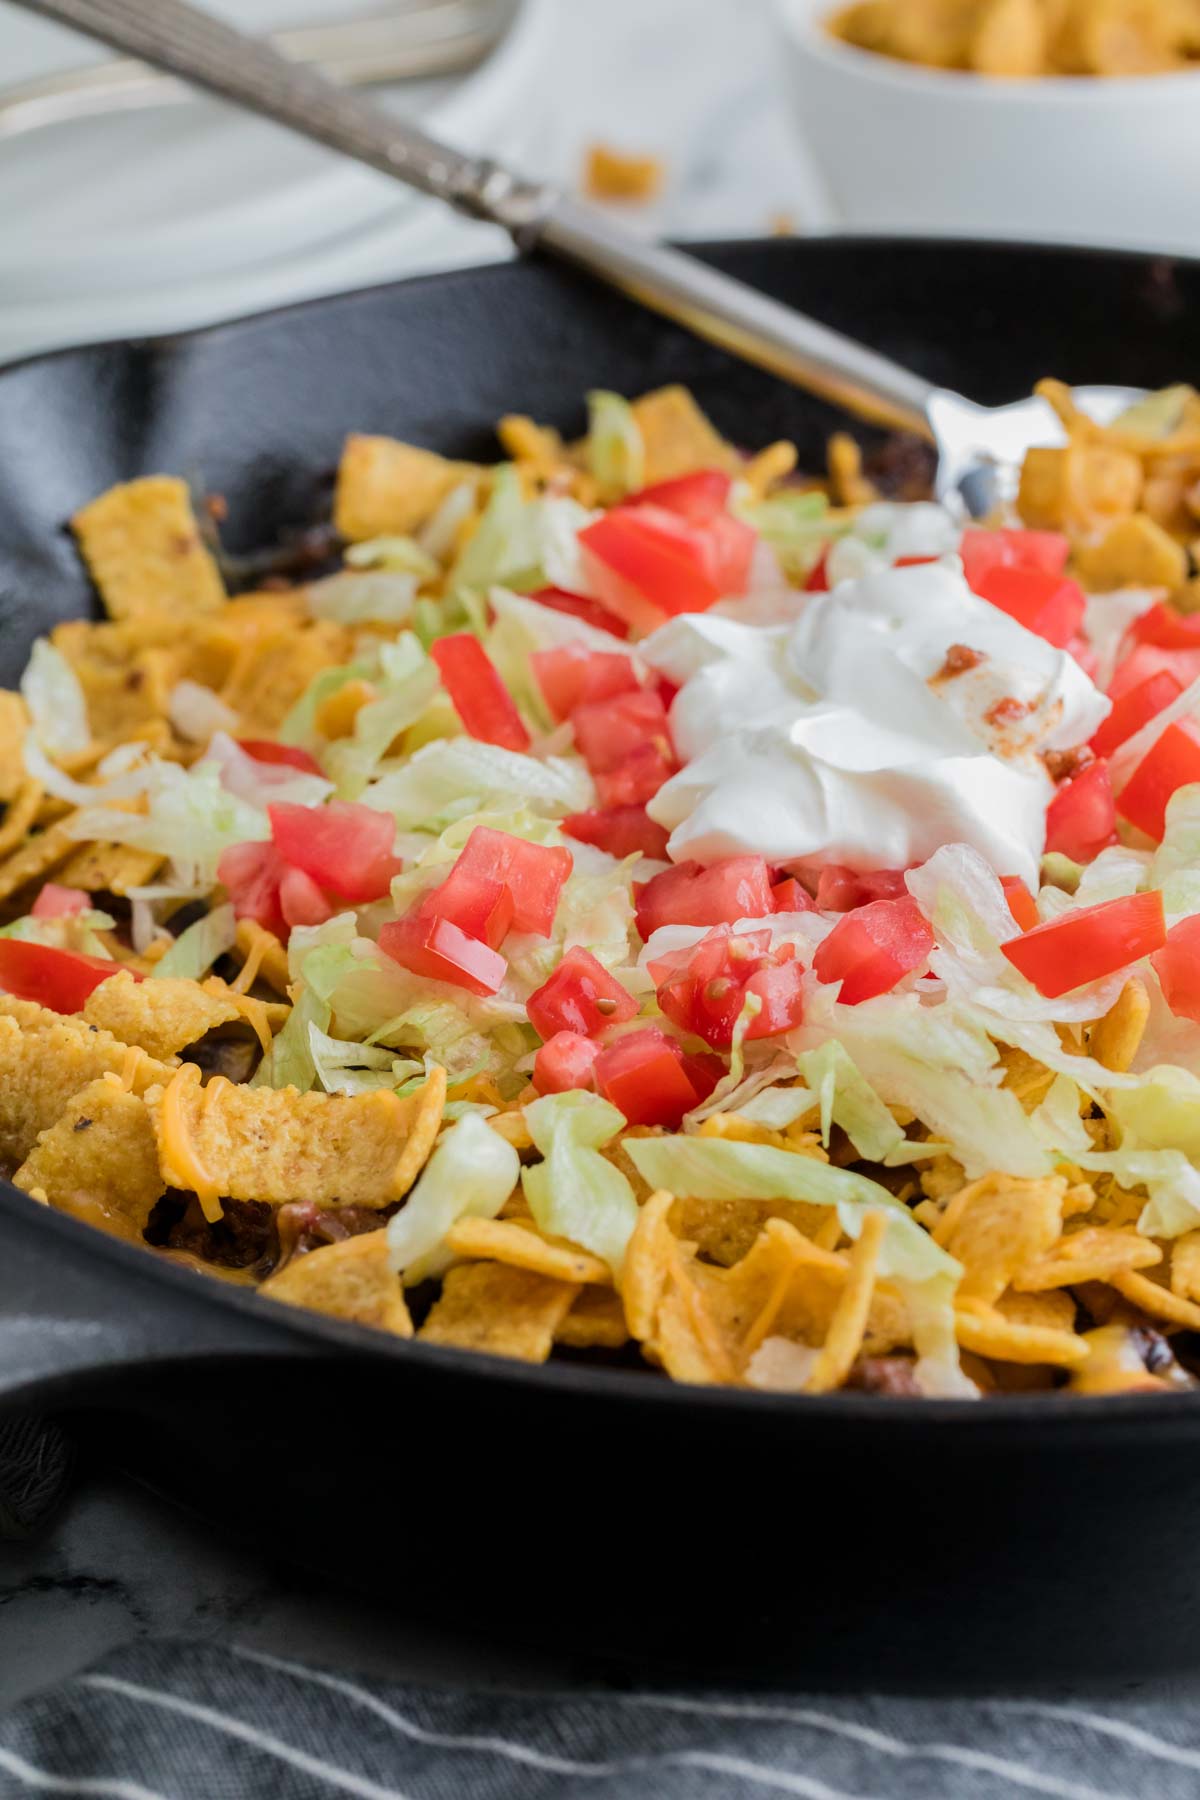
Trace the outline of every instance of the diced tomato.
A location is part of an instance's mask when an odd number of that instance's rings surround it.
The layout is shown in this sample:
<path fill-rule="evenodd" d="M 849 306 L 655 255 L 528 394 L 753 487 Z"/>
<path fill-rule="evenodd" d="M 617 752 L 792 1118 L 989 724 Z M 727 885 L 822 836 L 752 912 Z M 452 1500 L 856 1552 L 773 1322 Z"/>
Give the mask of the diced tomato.
<path fill-rule="evenodd" d="M 565 1030 L 591 1037 L 608 1025 L 625 1022 L 637 1015 L 638 1003 L 595 956 L 581 946 L 574 946 L 567 951 L 558 967 L 544 984 L 530 996 L 527 1006 L 529 1020 L 544 1041 Z"/>
<path fill-rule="evenodd" d="M 218 865 L 218 879 L 225 888 L 233 905 L 236 919 L 250 918 L 280 938 L 287 939 L 288 928 L 281 909 L 280 888 L 286 865 L 273 843 L 246 842 L 229 847 L 221 856 Z"/>
<path fill-rule="evenodd" d="M 279 906 L 288 928 L 322 924 L 333 915 L 333 909 L 318 885 L 304 870 L 285 864 L 279 884 Z"/>
<path fill-rule="evenodd" d="M 1166 937 L 1161 892 L 1153 890 L 1071 911 L 1001 945 L 1005 957 L 1047 998 L 1056 998 L 1080 986 L 1116 972 L 1163 947 Z"/>
<path fill-rule="evenodd" d="M 814 901 L 805 888 L 792 876 L 773 883 L 771 889 L 775 912 L 802 912 L 814 909 Z"/>
<path fill-rule="evenodd" d="M 634 899 L 638 931 L 645 941 L 662 925 L 679 924 L 708 926 L 771 915 L 775 908 L 766 860 L 756 856 L 741 856 L 724 859 L 706 868 L 694 861 L 684 861 L 643 883 L 634 883 Z"/>
<path fill-rule="evenodd" d="M 681 1054 L 681 1065 L 696 1093 L 698 1104 L 708 1099 L 720 1080 L 728 1073 L 727 1066 L 721 1056 L 708 1052 Z"/>
<path fill-rule="evenodd" d="M 692 543 L 693 528 L 665 509 L 652 506 L 648 508 L 616 507 L 579 533 L 579 542 L 596 562 L 615 576 L 619 585 L 601 587 L 602 599 L 640 630 L 646 619 L 631 615 L 626 590 L 656 612 L 670 615 L 708 610 L 722 596 Z"/>
<path fill-rule="evenodd" d="M 1034 568 L 1001 565 L 986 570 L 973 586 L 977 594 L 1056 647 L 1065 649 L 1080 630 L 1086 609 L 1085 596 L 1077 583 L 1065 577 Z"/>
<path fill-rule="evenodd" d="M 644 805 L 622 804 L 603 809 L 593 809 L 569 816 L 561 821 L 561 828 L 566 835 L 596 847 L 619 859 L 635 854 L 658 860 L 667 860 L 668 830 L 649 818 Z"/>
<path fill-rule="evenodd" d="M 284 744 L 272 740 L 238 739 L 238 744 L 241 750 L 258 762 L 271 765 L 290 766 L 302 772 L 321 776 L 323 772 L 319 764 L 311 754 L 302 748 Z"/>
<path fill-rule="evenodd" d="M 1077 862 L 1088 863 L 1115 839 L 1116 811 L 1107 763 L 1102 759 L 1091 762 L 1076 776 L 1059 787 L 1047 809 L 1045 850 L 1065 855 Z"/>
<path fill-rule="evenodd" d="M 732 485 L 731 477 L 723 471 L 710 468 L 653 484 L 630 497 L 628 504 L 637 505 L 648 503 L 662 507 L 694 523 L 703 524 L 716 513 L 726 509 Z"/>
<path fill-rule="evenodd" d="M 938 556 L 924 555 L 904 555 L 896 558 L 893 567 L 900 568 L 928 565 L 940 560 Z"/>
<path fill-rule="evenodd" d="M 31 916 L 39 918 L 67 917 L 77 915 L 91 907 L 91 897 L 86 891 L 52 882 L 45 882 L 31 908 Z"/>
<path fill-rule="evenodd" d="M 856 871 L 843 865 L 825 864 L 819 872 L 816 899 L 817 909 L 824 911 L 846 912 L 879 900 L 894 899 L 906 895 L 905 871 L 894 869 Z"/>
<path fill-rule="evenodd" d="M 1158 602 L 1136 618 L 1131 627 L 1131 634 L 1136 641 L 1169 650 L 1200 650 L 1200 615 L 1183 615 L 1165 602 Z"/>
<path fill-rule="evenodd" d="M 1184 689 L 1200 676 L 1200 650 L 1165 650 L 1152 645 L 1141 644 L 1122 660 L 1108 685 L 1107 692 L 1114 704 L 1126 694 L 1153 675 L 1165 670 L 1172 674 Z"/>
<path fill-rule="evenodd" d="M 456 864 L 445 881 L 422 897 L 416 909 L 422 917 L 440 916 L 448 919 L 468 935 L 498 950 L 513 924 L 514 900 L 511 888 L 503 881 L 474 873 L 460 864 Z"/>
<path fill-rule="evenodd" d="M 676 771 L 674 760 L 665 755 L 658 745 L 647 742 L 629 754 L 617 768 L 596 776 L 595 782 L 598 797 L 604 807 L 623 807 L 644 806 Z"/>
<path fill-rule="evenodd" d="M 1174 1014 L 1200 1023 L 1200 915 L 1192 915 L 1182 920 L 1167 932 L 1164 946 L 1151 956 L 1151 964 L 1158 977 L 1167 1005 Z"/>
<path fill-rule="evenodd" d="M 592 651 L 581 645 L 571 644 L 532 652 L 530 661 L 550 711 L 558 721 L 565 720 L 579 706 L 604 701 L 621 694 L 638 690 L 640 685 L 632 660 L 624 654 Z"/>
<path fill-rule="evenodd" d="M 578 706 L 571 715 L 576 744 L 592 775 L 603 774 L 616 769 L 644 744 L 652 744 L 665 756 L 672 752 L 666 712 L 660 695 L 654 690 L 638 688 L 634 691 L 619 694 L 610 699 Z"/>
<path fill-rule="evenodd" d="M 1023 932 L 1034 928 L 1041 923 L 1037 902 L 1022 878 L 1013 875 L 999 877 L 1013 920 Z"/>
<path fill-rule="evenodd" d="M 828 556 L 829 552 L 828 547 L 823 551 L 806 579 L 804 586 L 806 592 L 829 592 L 828 567 Z"/>
<path fill-rule="evenodd" d="M 728 1048 L 749 994 L 759 999 L 760 1009 L 747 1025 L 747 1039 L 770 1037 L 793 1028 L 801 1022 L 803 971 L 790 944 L 772 952 L 770 931 L 733 934 L 728 924 L 717 927 L 691 949 L 674 952 L 651 965 L 661 1011 L 682 1029 L 699 1036 L 716 1049 Z"/>
<path fill-rule="evenodd" d="M 533 1084 L 540 1095 L 590 1088 L 592 1084 L 593 1066 L 600 1053 L 600 1046 L 593 1041 L 574 1032 L 565 1030 L 557 1033 L 540 1046 L 535 1056 L 532 1075 Z"/>
<path fill-rule="evenodd" d="M 823 983 L 842 982 L 840 1001 L 851 1006 L 891 990 L 904 975 L 923 967 L 934 944 L 933 934 L 911 895 L 899 898 L 874 901 L 845 914 L 814 952 L 813 969 Z"/>
<path fill-rule="evenodd" d="M 116 962 L 13 938 L 0 938 L 0 988 L 19 999 L 30 1000 L 59 1013 L 74 1013 L 82 1008 L 91 992 L 101 983 L 117 973 L 121 966 Z M 143 979 L 135 971 L 134 980 Z"/>
<path fill-rule="evenodd" d="M 549 586 L 530 594 L 527 598 L 565 615 L 579 618 L 597 629 L 606 631 L 621 639 L 628 639 L 630 623 L 593 599 Z"/>
<path fill-rule="evenodd" d="M 486 944 L 470 936 L 448 919 L 422 915 L 418 912 L 383 925 L 378 940 L 380 950 L 414 973 L 453 984 L 479 996 L 495 993 L 503 983 L 507 966 L 505 958 Z"/>
<path fill-rule="evenodd" d="M 592 1068 L 596 1090 L 622 1113 L 630 1125 L 664 1126 L 671 1129 L 712 1090 L 704 1085 L 707 1074 L 704 1064 L 689 1069 L 679 1044 L 653 1025 L 618 1038 L 600 1052 Z"/>
<path fill-rule="evenodd" d="M 1090 746 L 1098 757 L 1107 757 L 1173 701 L 1182 690 L 1180 683 L 1170 671 L 1163 669 L 1151 675 L 1114 701 L 1112 711 L 1090 740 Z"/>
<path fill-rule="evenodd" d="M 540 845 L 497 830 L 481 826 L 472 830 L 454 868 L 453 874 L 467 873 L 507 885 L 513 897 L 512 929 L 517 932 L 549 935 L 563 885 L 571 873 L 573 858 L 567 847 Z"/>
<path fill-rule="evenodd" d="M 988 571 L 998 566 L 1037 570 L 1050 575 L 1061 575 L 1067 563 L 1070 545 L 1065 535 L 1053 531 L 969 528 L 964 531 L 960 546 L 960 552 L 968 585 L 978 593 L 977 583 Z"/>
<path fill-rule="evenodd" d="M 318 807 L 276 802 L 268 806 L 274 843 L 285 861 L 305 871 L 321 887 L 357 904 L 382 897 L 404 865 L 394 854 L 395 824 L 391 815 L 362 804 L 334 801 Z"/>
<path fill-rule="evenodd" d="M 1139 763 L 1117 797 L 1117 809 L 1121 817 L 1159 842 L 1164 833 L 1166 808 L 1171 796 L 1181 787 L 1200 782 L 1200 742 L 1186 724 L 1172 721 L 1155 741 Z"/>
<path fill-rule="evenodd" d="M 468 735 L 478 740 L 517 752 L 527 751 L 530 744 L 529 734 L 505 685 L 479 640 L 470 632 L 451 634 L 434 640 L 430 647 L 430 655 L 436 664 L 449 697 Z"/>
<path fill-rule="evenodd" d="M 579 541 L 591 556 L 652 607 L 668 615 L 708 609 L 719 599 L 744 593 L 757 538 L 754 530 L 726 511 L 716 511 L 697 524 L 658 504 L 642 503 L 617 506 L 579 533 Z M 627 616 L 627 609 L 619 592 L 600 596 Z"/>

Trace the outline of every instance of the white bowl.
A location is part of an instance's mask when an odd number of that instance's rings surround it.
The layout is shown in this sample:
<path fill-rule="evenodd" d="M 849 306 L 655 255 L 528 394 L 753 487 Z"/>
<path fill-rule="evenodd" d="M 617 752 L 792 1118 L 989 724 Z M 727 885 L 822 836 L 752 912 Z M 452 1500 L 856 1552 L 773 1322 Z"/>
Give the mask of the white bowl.
<path fill-rule="evenodd" d="M 828 210 L 820 225 L 898 232 L 1029 238 L 1181 252 L 1200 249 L 1200 70 L 1115 79 L 1053 77 L 1001 80 L 910 65 L 836 40 L 824 24 L 838 0 L 775 0 L 787 89 Z"/>

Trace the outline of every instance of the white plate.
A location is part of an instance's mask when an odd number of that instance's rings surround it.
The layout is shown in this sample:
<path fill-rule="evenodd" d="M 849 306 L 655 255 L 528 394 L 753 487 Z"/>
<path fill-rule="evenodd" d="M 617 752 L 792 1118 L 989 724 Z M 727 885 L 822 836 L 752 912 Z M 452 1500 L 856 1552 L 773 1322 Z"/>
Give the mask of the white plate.
<path fill-rule="evenodd" d="M 205 97 L 192 104 L 60 125 L 0 144 L 0 237 L 5 267 L 0 289 L 0 360 L 52 345 L 131 333 L 176 329 L 426 267 L 504 253 L 504 236 L 456 221 L 441 207 L 408 194 L 394 181 Z M 512 127 L 533 110 L 524 104 L 540 73 L 553 0 L 510 0 L 511 24 L 492 55 L 466 77 L 400 85 L 379 97 L 393 110 L 464 147 L 483 149 L 502 144 L 505 156 L 521 158 L 521 134 Z M 0 64 L 6 84 L 99 59 L 95 48 L 71 34 L 7 8 L 0 19 Z M 213 8 L 248 30 L 264 31 L 368 10 L 354 0 L 214 0 Z"/>

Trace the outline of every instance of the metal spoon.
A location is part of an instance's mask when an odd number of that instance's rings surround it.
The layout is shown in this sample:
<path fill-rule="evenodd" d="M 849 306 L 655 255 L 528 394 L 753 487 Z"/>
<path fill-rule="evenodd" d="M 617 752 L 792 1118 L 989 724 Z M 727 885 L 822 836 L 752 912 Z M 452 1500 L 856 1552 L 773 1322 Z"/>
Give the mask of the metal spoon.
<path fill-rule="evenodd" d="M 460 153 L 279 54 L 274 49 L 181 0 L 17 0 L 31 11 L 66 24 L 399 179 L 467 214 L 505 227 L 521 251 L 538 248 L 560 256 L 722 347 L 878 424 L 919 433 L 938 448 L 937 495 L 978 518 L 1011 495 L 1021 458 L 1032 445 L 1062 442 L 1062 429 L 1047 403 L 1035 396 L 998 409 L 981 407 L 676 249 L 644 241 L 548 185 L 523 179 L 494 161 Z M 1076 389 L 1082 409 L 1109 418 L 1139 396 L 1138 389 Z"/>

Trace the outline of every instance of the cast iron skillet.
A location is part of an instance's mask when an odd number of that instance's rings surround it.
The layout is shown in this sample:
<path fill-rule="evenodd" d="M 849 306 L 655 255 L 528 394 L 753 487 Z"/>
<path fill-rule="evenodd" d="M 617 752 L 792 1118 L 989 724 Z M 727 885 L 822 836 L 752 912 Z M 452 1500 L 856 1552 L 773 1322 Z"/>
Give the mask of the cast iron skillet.
<path fill-rule="evenodd" d="M 964 1406 L 840 1396 L 803 1400 L 675 1387 L 652 1374 L 567 1363 L 535 1369 L 385 1338 L 273 1306 L 112 1241 L 0 1184 L 0 1402 L 65 1414 L 156 1486 L 262 1544 L 476 1631 L 517 1632 L 659 1669 L 682 1663 L 709 1675 L 932 1684 L 1137 1671 L 1193 1658 L 1198 1648 L 1196 1521 L 1200 1504 L 1200 1398 L 1010 1399 Z M 230 499 L 227 543 L 246 551 L 316 518 L 346 430 L 390 431 L 465 457 L 494 454 L 491 422 L 511 409 L 578 430 L 584 390 L 687 382 L 730 437 L 755 447 L 786 434 L 816 463 L 834 414 L 558 267 L 526 263 L 414 281 L 182 337 L 63 352 L 0 373 L 0 680 L 15 681 L 34 634 L 92 604 L 63 522 L 76 506 L 114 481 L 161 469 L 195 476 Z M 946 383 L 989 403 L 1020 395 L 1038 375 L 1158 386 L 1194 375 L 1200 362 L 1200 263 L 1062 249 L 848 241 L 749 243 L 712 250 L 712 260 Z"/>

